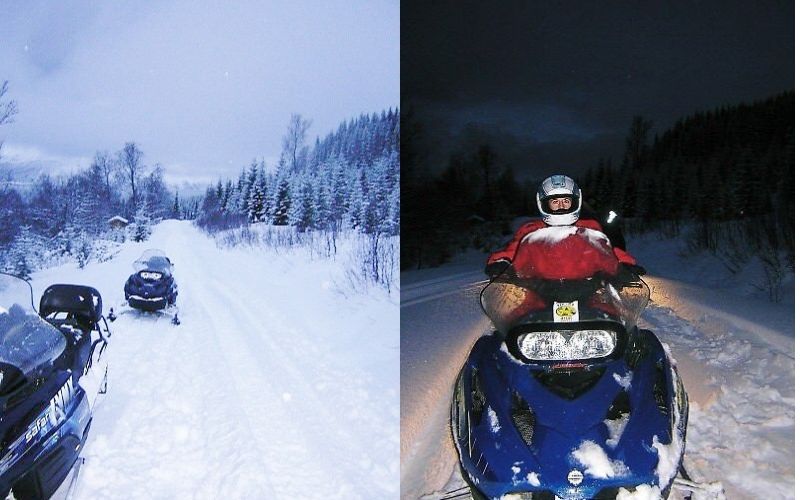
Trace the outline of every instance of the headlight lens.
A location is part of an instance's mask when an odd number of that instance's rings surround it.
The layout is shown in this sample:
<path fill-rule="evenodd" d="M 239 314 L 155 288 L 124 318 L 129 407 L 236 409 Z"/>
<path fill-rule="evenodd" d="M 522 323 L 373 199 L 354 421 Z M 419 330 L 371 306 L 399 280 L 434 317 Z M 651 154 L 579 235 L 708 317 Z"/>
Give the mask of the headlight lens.
<path fill-rule="evenodd" d="M 153 280 L 153 281 L 161 279 L 162 275 L 161 273 L 155 272 L 151 272 L 143 271 L 139 273 L 141 277 L 146 280 Z"/>
<path fill-rule="evenodd" d="M 530 360 L 573 360 L 605 357 L 612 353 L 616 344 L 616 332 L 607 330 L 581 330 L 577 331 L 559 331 L 531 332 L 519 336 L 517 340 L 518 346 L 522 354 Z"/>

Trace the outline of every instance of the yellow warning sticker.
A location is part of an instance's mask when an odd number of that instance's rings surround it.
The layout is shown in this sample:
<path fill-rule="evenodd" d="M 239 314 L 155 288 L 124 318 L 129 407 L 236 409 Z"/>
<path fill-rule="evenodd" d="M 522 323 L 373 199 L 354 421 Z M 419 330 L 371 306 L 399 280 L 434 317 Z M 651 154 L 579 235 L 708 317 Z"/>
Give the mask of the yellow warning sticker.
<path fill-rule="evenodd" d="M 578 301 L 571 302 L 554 302 L 553 307 L 553 316 L 555 322 L 575 322 L 579 321 Z"/>

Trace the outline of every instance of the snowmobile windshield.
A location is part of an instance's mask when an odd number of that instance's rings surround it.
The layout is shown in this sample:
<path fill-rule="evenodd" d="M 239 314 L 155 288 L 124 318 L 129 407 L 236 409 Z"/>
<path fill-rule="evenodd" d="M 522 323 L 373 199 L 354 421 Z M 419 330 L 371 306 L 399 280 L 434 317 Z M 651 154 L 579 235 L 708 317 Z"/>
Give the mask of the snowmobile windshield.
<path fill-rule="evenodd" d="M 548 324 L 563 324 L 563 330 L 581 330 L 584 325 L 599 321 L 613 321 L 620 324 L 627 330 L 633 329 L 639 316 L 649 300 L 649 288 L 639 277 L 622 269 L 606 236 L 601 232 L 586 228 L 572 226 L 558 227 L 553 226 L 537 230 L 523 238 L 510 265 L 484 288 L 481 294 L 482 308 L 497 330 L 506 335 L 510 329 L 523 325 Z"/>
<path fill-rule="evenodd" d="M 144 252 L 140 258 L 133 262 L 133 266 L 136 272 L 140 272 L 144 271 L 156 273 L 160 273 L 162 275 L 171 276 L 173 266 L 170 260 L 162 250 L 152 249 Z"/>
<path fill-rule="evenodd" d="M 8 275 L 0 274 L 0 362 L 9 364 L 17 368 L 26 376 L 41 366 L 52 363 L 65 351 L 67 343 L 60 331 L 40 317 L 33 307 L 31 290 L 25 281 Z"/>

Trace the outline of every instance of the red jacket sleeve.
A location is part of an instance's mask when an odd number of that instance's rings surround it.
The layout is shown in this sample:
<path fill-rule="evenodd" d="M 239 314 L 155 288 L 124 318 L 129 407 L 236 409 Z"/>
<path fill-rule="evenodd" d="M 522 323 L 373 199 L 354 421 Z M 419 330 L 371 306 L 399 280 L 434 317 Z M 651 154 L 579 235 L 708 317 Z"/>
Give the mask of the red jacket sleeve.
<path fill-rule="evenodd" d="M 613 249 L 616 256 L 620 263 L 634 265 L 637 263 L 635 258 L 624 250 L 619 248 L 615 247 Z"/>

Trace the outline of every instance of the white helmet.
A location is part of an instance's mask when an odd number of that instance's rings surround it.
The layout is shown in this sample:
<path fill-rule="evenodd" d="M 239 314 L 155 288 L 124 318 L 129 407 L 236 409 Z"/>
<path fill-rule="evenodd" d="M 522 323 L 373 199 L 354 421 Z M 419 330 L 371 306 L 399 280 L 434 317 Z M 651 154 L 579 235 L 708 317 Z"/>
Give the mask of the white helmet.
<path fill-rule="evenodd" d="M 582 195 L 580 190 L 574 180 L 567 176 L 563 175 L 553 175 L 544 180 L 537 192 L 537 205 L 540 212 L 545 223 L 552 226 L 562 226 L 574 224 L 578 220 L 582 202 Z M 550 210 L 548 200 L 552 198 L 558 198 L 561 197 L 570 197 L 573 203 L 569 209 L 554 210 Z"/>

